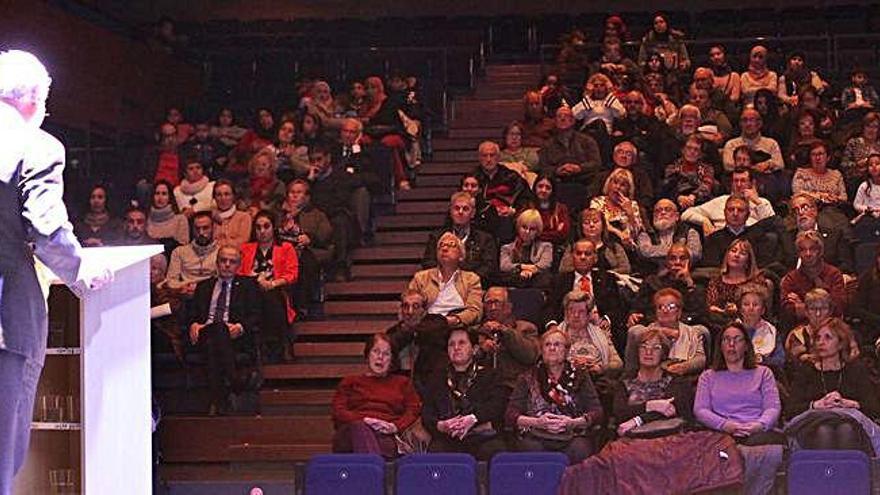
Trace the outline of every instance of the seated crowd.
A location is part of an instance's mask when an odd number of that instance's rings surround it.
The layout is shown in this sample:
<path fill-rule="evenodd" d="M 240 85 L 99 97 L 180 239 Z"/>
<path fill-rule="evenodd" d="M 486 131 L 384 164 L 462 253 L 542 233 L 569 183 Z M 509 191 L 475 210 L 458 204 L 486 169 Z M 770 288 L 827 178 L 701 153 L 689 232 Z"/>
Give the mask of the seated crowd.
<path fill-rule="evenodd" d="M 344 378 L 333 401 L 334 450 L 396 454 L 423 450 L 471 452 L 484 460 L 502 449 L 563 451 L 574 463 L 586 459 L 615 437 L 655 438 L 702 428 L 730 434 L 743 454 L 747 493 L 767 493 L 787 441 L 803 448 L 853 448 L 880 455 L 880 412 L 874 373 L 875 341 L 880 333 L 880 103 L 863 70 L 855 69 L 838 102 L 831 100 L 831 86 L 807 65 L 803 52 L 790 53 L 779 77 L 768 65 L 768 49 L 754 46 L 745 72 L 734 73 L 721 45 L 710 48 L 706 67 L 693 68 L 681 36 L 660 13 L 642 42 L 636 62 L 621 52 L 621 18 L 609 17 L 601 57 L 591 64 L 566 64 L 567 74 L 548 74 L 540 87 L 525 88 L 523 120 L 505 124 L 502 144 L 486 140 L 476 149 L 474 169 L 450 198 L 447 223 L 430 234 L 421 265 L 400 300 L 399 322 L 366 344 L 367 374 Z M 230 109 L 221 110 L 217 124 L 186 125 L 177 109 L 170 110 L 156 150 L 136 187 L 137 205 L 117 219 L 108 210 L 108 188 L 95 186 L 76 231 L 87 246 L 164 242 L 168 256 L 155 259 L 154 299 L 169 303 L 188 340 L 161 333 L 179 358 L 189 345 L 203 349 L 211 372 L 212 409 L 228 408 L 227 394 L 244 386 L 235 372 L 237 351 L 262 345 L 270 359 L 289 359 L 295 319 L 314 315 L 322 272 L 336 280 L 349 280 L 352 248 L 372 242 L 375 207 L 387 194 L 412 187 L 419 156 L 418 138 L 405 129 L 398 111 L 418 119 L 415 82 L 393 77 L 387 94 L 379 77 L 353 83 L 347 98 L 334 98 L 327 82 L 313 81 L 303 91 L 299 106 L 277 118 L 269 108 L 260 109 L 252 129 L 236 126 Z M 572 71 L 587 82 L 579 95 L 562 83 Z"/>

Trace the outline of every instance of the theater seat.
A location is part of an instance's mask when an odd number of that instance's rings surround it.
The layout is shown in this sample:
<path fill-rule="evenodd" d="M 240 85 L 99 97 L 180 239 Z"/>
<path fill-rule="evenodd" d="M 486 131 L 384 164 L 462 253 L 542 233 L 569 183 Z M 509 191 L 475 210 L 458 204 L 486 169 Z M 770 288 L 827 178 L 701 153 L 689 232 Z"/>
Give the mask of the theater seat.
<path fill-rule="evenodd" d="M 260 492 L 264 495 L 290 495 L 295 493 L 295 483 L 291 481 L 173 481 L 168 483 L 167 495 L 249 495 Z"/>
<path fill-rule="evenodd" d="M 536 325 L 540 325 L 542 316 L 542 310 L 545 300 L 543 291 L 539 289 L 529 288 L 508 288 L 509 300 L 512 305 L 514 317 L 517 319 L 529 321 Z"/>
<path fill-rule="evenodd" d="M 867 455 L 860 451 L 850 450 L 801 450 L 794 453 L 791 457 L 787 474 L 788 493 L 802 495 L 866 495 L 870 493 L 871 487 L 871 476 L 870 461 Z"/>
<path fill-rule="evenodd" d="M 552 495 L 556 494 L 561 477 L 569 462 L 567 456 L 559 452 L 544 452 L 514 453 L 506 452 L 495 455 L 491 460 L 489 485 L 490 495 Z"/>
<path fill-rule="evenodd" d="M 468 454 L 444 453 L 437 454 L 415 454 L 401 458 L 397 463 L 397 495 L 477 495 L 476 459 Z"/>
<path fill-rule="evenodd" d="M 315 456 L 310 459 L 306 467 L 305 478 L 305 495 L 384 495 L 384 461 L 381 456 L 373 454 L 325 454 Z"/>

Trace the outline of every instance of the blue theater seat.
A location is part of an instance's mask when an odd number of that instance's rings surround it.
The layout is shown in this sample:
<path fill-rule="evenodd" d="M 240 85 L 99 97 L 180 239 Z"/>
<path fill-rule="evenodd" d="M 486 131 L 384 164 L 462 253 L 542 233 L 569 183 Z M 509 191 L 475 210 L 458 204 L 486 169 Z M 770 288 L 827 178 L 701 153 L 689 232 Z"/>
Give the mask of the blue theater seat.
<path fill-rule="evenodd" d="M 477 495 L 476 459 L 468 454 L 444 453 L 437 454 L 416 454 L 403 457 L 397 463 L 397 495 Z"/>
<path fill-rule="evenodd" d="M 552 495 L 556 494 L 561 477 L 569 462 L 567 456 L 559 452 L 545 452 L 513 453 L 508 452 L 495 455 L 490 462 L 489 483 L 490 495 Z"/>
<path fill-rule="evenodd" d="M 312 457 L 306 466 L 305 479 L 305 495 L 384 495 L 384 461 L 381 456 L 373 454 L 324 454 Z"/>
<path fill-rule="evenodd" d="M 871 487 L 871 478 L 870 461 L 867 455 L 860 451 L 850 450 L 801 450 L 794 453 L 791 457 L 787 474 L 788 488 L 788 493 L 802 495 L 866 495 L 870 493 Z"/>

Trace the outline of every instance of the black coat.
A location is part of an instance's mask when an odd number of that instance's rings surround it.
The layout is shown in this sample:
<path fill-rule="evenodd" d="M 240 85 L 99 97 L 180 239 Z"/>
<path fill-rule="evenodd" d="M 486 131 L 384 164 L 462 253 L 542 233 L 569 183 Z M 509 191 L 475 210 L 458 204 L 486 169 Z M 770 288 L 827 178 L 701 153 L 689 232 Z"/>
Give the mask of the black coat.
<path fill-rule="evenodd" d="M 232 283 L 228 313 L 228 323 L 241 323 L 244 329 L 244 337 L 251 339 L 259 333 L 260 319 L 260 295 L 255 280 L 251 277 L 235 275 Z M 196 323 L 205 323 L 209 315 L 212 293 L 218 278 L 213 277 L 198 283 L 194 292 L 189 324 Z"/>
<path fill-rule="evenodd" d="M 472 407 L 467 413 L 473 413 L 477 419 L 477 424 L 491 422 L 498 432 L 503 426 L 503 418 L 506 406 L 508 390 L 503 386 L 499 376 L 496 371 L 490 368 L 481 366 L 467 395 Z M 435 373 L 428 385 L 426 392 L 423 396 L 422 420 L 424 425 L 434 436 L 443 435 L 437 431 L 437 422 L 454 417 L 453 404 L 447 384 L 447 372 Z"/>
<path fill-rule="evenodd" d="M 623 294 L 617 284 L 615 276 L 602 269 L 594 268 L 591 273 L 594 300 L 601 315 L 610 317 L 612 324 L 612 332 L 616 347 L 621 350 L 625 344 L 626 328 L 625 322 L 626 314 L 626 305 L 622 299 Z M 555 275 L 544 308 L 544 323 L 554 320 L 560 323 L 564 320 L 564 309 L 562 305 L 563 299 L 568 292 L 572 291 L 575 278 L 575 272 L 567 272 Z"/>
<path fill-rule="evenodd" d="M 347 172 L 338 164 L 333 164 L 333 171 L 325 178 L 311 182 L 311 200 L 313 205 L 326 213 L 331 220 L 341 214 L 350 214 L 349 203 L 355 189 L 365 186 L 358 176 Z"/>

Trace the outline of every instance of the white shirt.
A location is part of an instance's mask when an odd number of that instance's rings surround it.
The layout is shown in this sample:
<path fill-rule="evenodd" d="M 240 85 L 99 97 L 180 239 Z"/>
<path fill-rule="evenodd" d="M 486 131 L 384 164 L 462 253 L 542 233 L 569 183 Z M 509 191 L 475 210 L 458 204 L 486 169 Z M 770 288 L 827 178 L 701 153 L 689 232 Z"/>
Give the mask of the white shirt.
<path fill-rule="evenodd" d="M 455 286 L 455 282 L 459 275 L 459 271 L 458 270 L 445 282 L 441 281 L 439 294 L 437 298 L 427 311 L 430 314 L 434 314 L 446 316 L 452 311 L 461 309 L 465 306 L 464 301 Z"/>
<path fill-rule="evenodd" d="M 724 207 L 730 195 L 725 194 L 712 199 L 702 204 L 685 209 L 681 216 L 681 220 L 687 222 L 698 225 L 703 225 L 707 220 L 717 229 L 723 228 L 725 224 Z M 746 221 L 746 226 L 750 226 L 766 218 L 772 217 L 775 213 L 770 202 L 765 198 L 759 197 L 757 202 L 748 201 L 750 212 L 748 219 Z"/>

